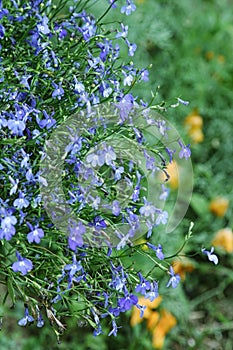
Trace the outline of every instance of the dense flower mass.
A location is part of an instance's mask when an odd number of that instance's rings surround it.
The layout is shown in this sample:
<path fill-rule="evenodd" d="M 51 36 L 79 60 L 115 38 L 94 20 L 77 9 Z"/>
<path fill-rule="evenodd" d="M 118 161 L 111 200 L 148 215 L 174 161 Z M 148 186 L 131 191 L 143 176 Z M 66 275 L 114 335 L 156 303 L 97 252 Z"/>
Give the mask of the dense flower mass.
<path fill-rule="evenodd" d="M 145 252 L 135 242 L 140 237 L 150 238 L 153 231 L 167 224 L 169 215 L 164 207 L 168 192 L 159 174 L 166 173 L 166 167 L 174 154 L 187 160 L 191 154 L 190 148 L 179 139 L 169 143 L 169 153 L 166 142 L 169 130 L 165 121 L 152 111 L 146 103 L 137 99 L 129 90 L 137 83 L 148 80 L 147 68 L 138 69 L 131 63 L 120 63 L 120 46 L 122 42 L 127 46 L 129 57 L 133 56 L 137 47 L 128 40 L 128 27 L 122 23 L 116 28 L 106 32 L 102 17 L 96 19 L 79 1 L 73 1 L 73 6 L 68 6 L 66 1 L 60 1 L 60 8 L 53 1 L 0 1 L 0 60 L 1 82 L 0 99 L 1 103 L 0 122 L 1 152 L 0 175 L 1 186 L 0 205 L 1 275 L 10 283 L 15 295 L 27 302 L 24 316 L 17 324 L 24 326 L 37 320 L 37 327 L 42 328 L 45 322 L 42 316 L 45 312 L 55 329 L 65 330 L 59 318 L 72 310 L 76 319 L 84 320 L 94 328 L 94 335 L 102 334 L 102 320 L 110 317 L 112 328 L 108 335 L 116 335 L 118 329 L 116 321 L 119 315 L 135 305 L 140 308 L 138 294 L 152 301 L 159 296 L 158 282 L 154 276 L 143 276 L 143 272 L 126 266 L 124 259 L 130 254 L 137 253 L 150 256 L 156 267 L 171 274 L 167 286 L 176 287 L 180 279 L 165 258 L 166 248 L 159 244 L 148 243 L 149 252 Z M 128 16 L 137 9 L 132 0 L 126 0 L 119 6 L 118 1 L 106 1 L 107 11 L 119 11 Z M 213 252 L 202 251 L 213 261 Z M 147 135 L 151 133 L 157 135 L 155 141 Z M 153 181 L 153 196 L 149 190 Z M 23 285 L 23 293 L 16 284 Z M 67 310 L 60 314 L 57 310 Z"/>

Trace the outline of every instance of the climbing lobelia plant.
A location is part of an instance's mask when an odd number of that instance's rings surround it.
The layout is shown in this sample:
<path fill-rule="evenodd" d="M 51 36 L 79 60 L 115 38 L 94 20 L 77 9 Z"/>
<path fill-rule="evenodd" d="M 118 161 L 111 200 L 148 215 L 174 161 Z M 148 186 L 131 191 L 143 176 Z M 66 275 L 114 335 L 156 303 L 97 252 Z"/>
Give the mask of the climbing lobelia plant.
<path fill-rule="evenodd" d="M 119 51 L 123 41 L 131 58 L 137 47 L 128 40 L 128 27 L 122 23 L 104 24 L 104 17 L 108 11 L 120 11 L 128 17 L 136 8 L 133 2 L 106 1 L 106 12 L 97 19 L 90 12 L 95 1 L 30 1 L 12 0 L 0 2 L 0 64 L 1 80 L 0 99 L 1 103 L 0 126 L 1 159 L 0 166 L 1 193 L 0 198 L 0 247 L 1 265 L 0 280 L 3 292 L 2 303 L 24 303 L 25 311 L 18 323 L 21 327 L 34 323 L 40 328 L 49 320 L 57 335 L 64 330 L 66 316 L 77 319 L 78 324 L 87 323 L 93 327 L 95 335 L 101 334 L 104 318 L 112 325 L 109 334 L 117 335 L 117 319 L 134 305 L 140 309 L 143 317 L 144 307 L 138 303 L 139 294 L 152 301 L 159 296 L 159 281 L 150 273 L 134 267 L 134 254 L 142 255 L 167 275 L 167 287 L 176 288 L 181 276 L 175 274 L 170 262 L 174 255 L 166 257 L 166 247 L 148 242 L 151 236 L 167 224 L 170 231 L 178 224 L 185 212 L 188 204 L 181 208 L 179 204 L 184 193 L 190 198 L 192 186 L 191 177 L 188 187 L 181 187 L 173 216 L 169 219 L 169 214 L 164 208 L 169 192 L 165 185 L 169 175 L 166 170 L 167 165 L 174 158 L 191 173 L 190 146 L 184 144 L 177 132 L 158 112 L 165 109 L 164 104 L 154 104 L 154 97 L 149 103 L 139 100 L 131 90 L 135 84 L 148 80 L 148 69 L 137 69 L 132 62 L 124 63 Z M 217 262 L 215 255 L 204 250 L 210 260 Z M 174 106 L 188 103 L 178 98 Z M 184 244 L 191 237 L 191 224 Z M 148 249 L 143 249 L 145 241 Z"/>

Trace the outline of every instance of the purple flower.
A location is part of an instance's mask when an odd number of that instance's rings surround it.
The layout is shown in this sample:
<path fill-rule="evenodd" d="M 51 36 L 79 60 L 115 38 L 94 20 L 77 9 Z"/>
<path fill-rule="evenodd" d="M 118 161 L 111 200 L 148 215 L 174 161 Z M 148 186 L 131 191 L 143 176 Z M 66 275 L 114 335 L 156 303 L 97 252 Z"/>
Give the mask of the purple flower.
<path fill-rule="evenodd" d="M 201 249 L 202 253 L 206 255 L 207 255 L 208 259 L 216 265 L 218 264 L 218 258 L 214 253 L 213 255 L 214 249 L 214 247 L 212 247 L 210 251 L 207 251 L 205 248 Z"/>
<path fill-rule="evenodd" d="M 41 238 L 45 237 L 44 236 L 44 232 L 43 230 L 39 228 L 36 228 L 30 232 L 27 236 L 27 238 L 29 242 L 29 243 L 33 243 L 34 242 L 38 244 L 40 243 Z"/>
<path fill-rule="evenodd" d="M 140 71 L 140 79 L 146 82 L 147 81 L 149 81 L 149 74 L 148 70 L 144 69 Z"/>
<path fill-rule="evenodd" d="M 141 207 L 139 211 L 141 215 L 146 216 L 144 217 L 148 217 L 150 216 L 154 221 L 154 215 L 156 211 L 156 210 L 155 206 L 148 202 L 144 196 L 144 206 Z"/>
<path fill-rule="evenodd" d="M 118 216 L 120 215 L 121 209 L 119 203 L 119 201 L 115 200 L 112 202 L 112 211 L 113 215 Z"/>
<path fill-rule="evenodd" d="M 165 211 L 160 210 L 158 215 L 156 219 L 156 225 L 162 224 L 161 223 L 165 225 L 167 223 L 168 217 L 168 213 L 169 212 Z"/>
<path fill-rule="evenodd" d="M 146 292 L 144 296 L 145 296 L 145 298 L 149 299 L 151 302 L 158 297 L 159 293 L 158 292 L 158 283 L 156 281 L 152 281 L 154 282 L 151 282 L 150 286 L 150 290 Z"/>
<path fill-rule="evenodd" d="M 173 269 L 171 265 L 170 268 L 170 274 L 171 276 L 166 286 L 169 287 L 171 284 L 172 288 L 176 288 L 180 281 L 180 276 L 177 274 L 175 274 Z"/>
<path fill-rule="evenodd" d="M 17 220 L 15 216 L 11 215 L 6 215 L 1 221 L 1 225 L 2 229 L 9 228 L 16 224 L 17 222 Z"/>
<path fill-rule="evenodd" d="M 127 16 L 131 14 L 132 11 L 133 13 L 136 9 L 136 7 L 131 0 L 127 0 L 127 5 L 122 7 L 121 9 L 121 13 L 125 13 Z"/>
<path fill-rule="evenodd" d="M 86 157 L 87 163 L 89 163 L 94 167 L 98 166 L 102 166 L 104 164 L 105 160 L 105 156 L 103 151 L 98 150 L 96 153 L 92 153 L 86 156 L 88 157 Z"/>
<path fill-rule="evenodd" d="M 121 312 L 124 312 L 130 310 L 132 306 L 137 304 L 138 300 L 138 297 L 133 294 L 127 294 L 126 296 L 119 299 L 118 301 L 118 305 L 120 309 Z"/>
<path fill-rule="evenodd" d="M 117 33 L 115 37 L 118 38 L 123 37 L 121 38 L 126 38 L 128 34 L 128 26 L 124 26 L 123 22 L 122 24 L 121 22 L 121 27 L 122 31 Z"/>
<path fill-rule="evenodd" d="M 145 279 L 139 271 L 138 275 L 140 280 L 140 283 L 136 285 L 135 290 L 138 294 L 139 293 L 143 295 L 145 295 L 148 290 L 150 290 L 151 287 L 150 282 Z"/>
<path fill-rule="evenodd" d="M 160 245 L 159 243 L 157 247 L 148 242 L 145 244 L 150 248 L 156 252 L 156 255 L 158 259 L 162 260 L 164 259 L 164 255 L 162 251 L 162 248 L 161 243 Z"/>
<path fill-rule="evenodd" d="M 162 192 L 159 197 L 159 199 L 165 201 L 168 197 L 169 193 L 169 189 L 164 186 L 164 184 L 161 185 L 162 189 Z"/>
<path fill-rule="evenodd" d="M 75 76 L 74 78 L 75 84 L 74 88 L 74 92 L 77 93 L 81 93 L 85 91 L 85 87 L 82 82 L 79 82 Z"/>
<path fill-rule="evenodd" d="M 68 244 L 70 249 L 74 251 L 75 251 L 77 247 L 81 247 L 83 244 L 83 240 L 82 235 L 86 232 L 86 228 L 80 221 L 77 226 L 71 225 L 70 230 L 70 234 L 68 240 Z"/>
<path fill-rule="evenodd" d="M 16 207 L 18 209 L 27 208 L 29 205 L 29 201 L 25 198 L 25 194 L 20 191 L 19 194 L 19 198 L 15 199 L 13 203 L 14 207 Z"/>
<path fill-rule="evenodd" d="M 169 163 L 172 163 L 173 158 L 173 154 L 177 151 L 176 150 L 172 150 L 167 147 L 166 146 L 165 150 L 169 156 Z"/>
<path fill-rule="evenodd" d="M 10 130 L 11 130 L 14 135 L 22 136 L 23 134 L 23 132 L 26 127 L 26 125 L 24 121 L 20 120 L 9 119 L 7 125 Z"/>
<path fill-rule="evenodd" d="M 50 30 L 48 26 L 49 19 L 48 18 L 45 14 L 44 17 L 42 19 L 41 23 L 37 25 L 37 28 L 40 33 L 45 34 L 45 35 L 50 33 Z"/>
<path fill-rule="evenodd" d="M 18 260 L 19 261 L 14 262 L 12 266 L 13 271 L 16 272 L 21 272 L 22 275 L 25 275 L 33 269 L 33 265 L 30 259 L 24 258 L 20 255 L 18 251 L 16 251 L 16 256 Z"/>
<path fill-rule="evenodd" d="M 34 322 L 34 318 L 30 315 L 29 314 L 28 307 L 25 307 L 25 316 L 23 318 L 18 321 L 18 325 L 21 326 L 25 326 L 28 324 L 26 323 L 30 323 Z"/>
<path fill-rule="evenodd" d="M 114 177 L 115 181 L 117 181 L 121 179 L 121 174 L 124 173 L 124 167 L 122 166 L 118 167 L 120 168 L 115 168 L 113 165 L 113 169 L 115 172 Z"/>
<path fill-rule="evenodd" d="M 185 158 L 187 161 L 188 157 L 189 159 L 191 155 L 190 145 L 189 143 L 186 147 L 180 140 L 178 142 L 181 148 L 181 151 L 179 153 L 179 158 L 182 158 L 180 159 Z"/>
<path fill-rule="evenodd" d="M 6 239 L 7 241 L 11 240 L 12 236 L 15 235 L 16 231 L 15 227 L 12 225 L 10 226 L 6 226 L 6 227 L 2 229 L 0 227 L 0 239 Z"/>
<path fill-rule="evenodd" d="M 5 32 L 5 28 L 1 23 L 0 26 L 0 39 L 3 39 L 4 37 Z"/>
<path fill-rule="evenodd" d="M 77 261 L 76 256 L 77 255 L 73 255 L 73 260 L 72 264 L 67 264 L 64 268 L 64 270 L 69 271 L 69 274 L 71 278 L 79 271 L 84 269 L 83 268 L 81 264 L 81 261 Z"/>
<path fill-rule="evenodd" d="M 52 94 L 53 99 L 54 98 L 58 97 L 57 98 L 60 100 L 64 94 L 64 90 L 61 85 L 62 84 L 60 81 L 59 85 L 58 85 L 53 82 L 52 83 L 52 84 L 55 89 Z"/>
<path fill-rule="evenodd" d="M 116 159 L 116 155 L 112 147 L 110 146 L 109 146 L 105 148 L 104 153 L 105 162 L 107 165 L 111 165 L 113 159 L 114 160 Z"/>
<path fill-rule="evenodd" d="M 122 121 L 125 121 L 128 117 L 128 116 L 134 105 L 134 99 L 132 95 L 130 94 L 128 94 L 124 96 L 119 103 L 116 104 L 116 106 L 119 110 Z"/>
<path fill-rule="evenodd" d="M 137 45 L 134 43 L 130 43 L 127 38 L 126 41 L 129 51 L 129 56 L 134 56 L 134 54 L 137 48 Z"/>

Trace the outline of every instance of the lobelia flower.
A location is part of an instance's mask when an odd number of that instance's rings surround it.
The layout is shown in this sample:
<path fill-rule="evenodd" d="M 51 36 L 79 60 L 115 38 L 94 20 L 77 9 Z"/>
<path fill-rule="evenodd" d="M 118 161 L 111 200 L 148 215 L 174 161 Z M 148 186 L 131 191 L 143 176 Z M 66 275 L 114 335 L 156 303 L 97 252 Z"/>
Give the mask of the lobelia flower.
<path fill-rule="evenodd" d="M 125 297 L 120 298 L 118 301 L 118 307 L 119 307 L 121 312 L 125 312 L 131 309 L 132 306 L 137 304 L 138 300 L 138 298 L 137 296 L 133 294 L 129 294 L 127 290 L 125 290 Z"/>
<path fill-rule="evenodd" d="M 19 198 L 15 199 L 13 203 L 14 207 L 18 208 L 16 209 L 20 209 L 27 208 L 29 205 L 29 201 L 25 198 L 25 194 L 21 191 L 19 193 Z"/>
<path fill-rule="evenodd" d="M 126 41 L 129 51 L 128 53 L 130 57 L 134 56 L 134 54 L 137 48 L 137 45 L 135 43 L 131 43 L 127 40 L 129 39 L 124 40 Z"/>
<path fill-rule="evenodd" d="M 18 251 L 16 251 L 16 256 L 18 260 L 19 261 L 14 262 L 11 268 L 12 268 L 14 272 L 21 272 L 22 275 L 25 275 L 33 269 L 33 265 L 30 259 L 24 258 L 20 255 Z"/>
<path fill-rule="evenodd" d="M 189 159 L 191 155 L 190 145 L 189 143 L 186 147 L 180 140 L 178 142 L 181 148 L 181 151 L 179 153 L 179 157 L 180 159 L 185 158 L 187 161 L 188 157 Z"/>
<path fill-rule="evenodd" d="M 83 240 L 82 236 L 86 231 L 86 227 L 81 223 L 83 222 L 79 222 L 75 227 L 73 224 L 69 227 L 70 231 L 70 234 L 68 240 L 68 244 L 70 249 L 74 251 L 75 251 L 77 247 L 81 247 L 83 244 Z"/>
<path fill-rule="evenodd" d="M 167 211 L 157 210 L 158 214 L 157 218 L 156 219 L 156 225 L 162 224 L 161 223 L 165 225 L 167 223 L 168 217 L 168 213 Z"/>
<path fill-rule="evenodd" d="M 170 267 L 170 273 L 168 273 L 172 276 L 171 277 L 166 286 L 167 287 L 169 287 L 171 284 L 172 288 L 176 288 L 180 281 L 181 277 L 177 274 L 176 275 L 171 265 Z"/>
<path fill-rule="evenodd" d="M 21 319 L 18 321 L 18 325 L 21 326 L 25 326 L 28 324 L 26 323 L 30 323 L 34 322 L 34 318 L 30 315 L 29 314 L 28 308 L 26 305 L 25 310 L 25 316 Z"/>
<path fill-rule="evenodd" d="M 128 34 L 128 25 L 124 26 L 123 22 L 122 24 L 121 22 L 121 27 L 122 31 L 120 31 L 116 34 L 115 38 L 121 38 L 119 37 L 126 38 Z"/>
<path fill-rule="evenodd" d="M 53 99 L 54 98 L 58 97 L 57 98 L 60 100 L 64 94 L 64 90 L 61 85 L 62 83 L 61 81 L 58 86 L 56 83 L 52 82 L 52 84 L 55 89 L 52 94 Z"/>
<path fill-rule="evenodd" d="M 131 1 L 133 0 L 127 0 L 126 3 L 127 1 L 127 5 L 122 7 L 121 8 L 121 13 L 125 13 L 128 16 L 129 15 L 136 10 L 136 5 Z"/>
<path fill-rule="evenodd" d="M 151 289 L 151 285 L 150 282 L 145 279 L 140 272 L 138 272 L 139 280 L 140 278 L 140 283 L 135 286 L 135 291 L 140 294 L 145 295 L 147 291 Z"/>
<path fill-rule="evenodd" d="M 29 223 L 27 223 L 29 228 L 31 229 L 30 233 L 28 233 L 27 238 L 29 243 L 33 243 L 34 242 L 38 244 L 40 243 L 41 238 L 45 237 L 44 236 L 44 232 L 43 229 L 37 228 L 36 226 L 33 230 L 33 226 Z"/>
<path fill-rule="evenodd" d="M 50 30 L 48 26 L 49 19 L 48 18 L 46 15 L 44 15 L 40 24 L 37 25 L 37 28 L 40 33 L 45 34 L 45 35 L 50 33 Z"/>
<path fill-rule="evenodd" d="M 150 290 L 148 291 L 144 294 L 145 298 L 149 299 L 152 303 L 159 295 L 158 290 L 158 283 L 155 281 L 154 281 L 150 283 Z"/>
<path fill-rule="evenodd" d="M 157 247 L 148 242 L 145 244 L 150 248 L 156 252 L 156 255 L 158 259 L 162 260 L 164 259 L 164 255 L 162 251 L 162 248 L 161 243 L 160 245 L 159 243 Z"/>
<path fill-rule="evenodd" d="M 206 255 L 207 255 L 207 256 L 209 260 L 210 261 L 214 263 L 215 265 L 218 264 L 218 258 L 214 253 L 213 255 L 214 249 L 214 247 L 212 247 L 210 251 L 207 251 L 205 248 L 201 249 L 202 253 Z"/>
<path fill-rule="evenodd" d="M 147 201 L 145 197 L 144 198 L 144 206 L 141 207 L 139 211 L 141 215 L 146 216 L 144 217 L 148 217 L 150 216 L 154 221 L 154 215 L 157 210 L 154 205 L 153 205 L 149 202 Z"/>

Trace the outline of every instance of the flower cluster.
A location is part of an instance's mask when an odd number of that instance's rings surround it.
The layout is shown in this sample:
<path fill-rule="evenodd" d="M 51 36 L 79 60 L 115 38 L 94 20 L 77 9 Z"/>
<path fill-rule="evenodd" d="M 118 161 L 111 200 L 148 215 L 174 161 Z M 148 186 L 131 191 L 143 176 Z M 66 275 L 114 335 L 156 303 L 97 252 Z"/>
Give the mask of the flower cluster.
<path fill-rule="evenodd" d="M 12 1 L 0 1 L 0 57 L 1 83 L 0 98 L 2 107 L 0 117 L 1 156 L 0 171 L 1 190 L 0 203 L 0 231 L 2 266 L 1 271 L 1 282 L 11 287 L 12 303 L 15 295 L 25 303 L 25 316 L 17 323 L 22 327 L 37 320 L 37 328 L 44 325 L 42 314 L 46 314 L 54 328 L 65 329 L 59 318 L 72 312 L 72 316 L 89 323 L 94 329 L 94 335 L 102 334 L 102 320 L 108 317 L 112 323 L 112 329 L 109 334 L 116 336 L 118 327 L 116 321 L 119 315 L 138 303 L 139 293 L 151 301 L 158 297 L 158 282 L 154 276 L 143 276 L 142 271 L 127 267 L 126 256 L 136 253 L 150 256 L 154 264 L 169 275 L 167 286 L 176 287 L 180 279 L 174 272 L 159 241 L 156 246 L 148 243 L 149 252 L 145 252 L 134 242 L 142 235 L 149 239 L 153 231 L 168 222 L 168 213 L 164 208 L 168 192 L 159 174 L 166 173 L 167 158 L 171 161 L 172 155 L 177 154 L 179 159 L 189 159 L 191 152 L 179 137 L 166 148 L 169 129 L 163 119 L 158 117 L 143 101 L 138 101 L 129 90 L 138 82 L 148 80 L 148 69 L 136 69 L 133 64 L 120 63 L 120 40 L 127 44 L 129 57 L 134 55 L 137 46 L 128 40 L 128 27 L 121 23 L 120 28 L 108 30 L 109 36 L 105 35 L 103 16 L 97 19 L 87 12 L 81 1 L 74 1 L 72 7 L 61 1 L 57 7 L 52 1 Z M 129 16 L 136 8 L 132 0 L 127 0 L 119 10 Z M 109 1 L 107 11 L 117 11 L 117 1 Z M 153 141 L 151 134 L 157 135 Z"/>

